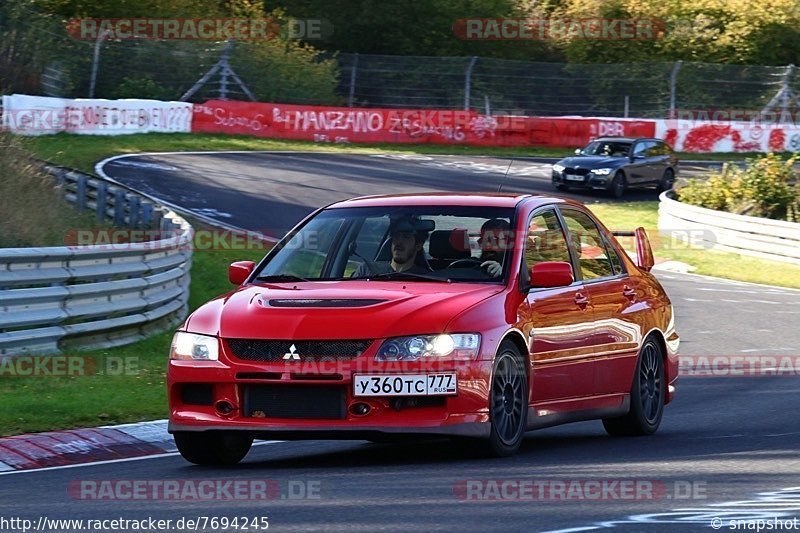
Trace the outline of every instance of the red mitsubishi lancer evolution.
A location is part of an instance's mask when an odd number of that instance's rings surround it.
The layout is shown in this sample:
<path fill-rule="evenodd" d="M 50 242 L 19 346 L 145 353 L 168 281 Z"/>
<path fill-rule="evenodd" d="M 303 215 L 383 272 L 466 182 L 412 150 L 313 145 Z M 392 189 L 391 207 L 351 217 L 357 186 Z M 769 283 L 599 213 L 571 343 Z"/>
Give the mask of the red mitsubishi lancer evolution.
<path fill-rule="evenodd" d="M 612 234 L 580 203 L 555 197 L 502 194 L 426 194 L 356 198 L 319 209 L 296 226 L 257 264 L 245 261 L 231 264 L 228 277 L 238 288 L 197 308 L 173 337 L 168 372 L 169 428 L 184 459 L 197 464 L 235 464 L 245 457 L 254 439 L 361 439 L 384 441 L 400 436 L 448 436 L 472 443 L 497 456 L 516 453 L 526 431 L 579 420 L 600 419 L 610 435 L 648 435 L 658 430 L 665 405 L 673 398 L 678 370 L 678 340 L 671 302 L 650 271 L 654 259 L 643 228 L 625 234 L 634 240 L 637 259 L 631 260 Z"/>

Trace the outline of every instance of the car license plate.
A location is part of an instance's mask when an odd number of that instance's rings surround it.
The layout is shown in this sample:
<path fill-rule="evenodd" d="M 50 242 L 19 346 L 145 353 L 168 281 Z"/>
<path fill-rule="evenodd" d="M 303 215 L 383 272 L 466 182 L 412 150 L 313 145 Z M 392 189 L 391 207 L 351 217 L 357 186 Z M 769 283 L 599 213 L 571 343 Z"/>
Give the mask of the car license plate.
<path fill-rule="evenodd" d="M 436 374 L 407 374 L 385 375 L 354 375 L 354 396 L 419 396 L 452 395 L 457 393 L 456 377 L 455 373 L 440 373 Z"/>
<path fill-rule="evenodd" d="M 583 181 L 585 177 L 581 176 L 572 174 L 565 174 L 563 179 L 570 181 Z"/>

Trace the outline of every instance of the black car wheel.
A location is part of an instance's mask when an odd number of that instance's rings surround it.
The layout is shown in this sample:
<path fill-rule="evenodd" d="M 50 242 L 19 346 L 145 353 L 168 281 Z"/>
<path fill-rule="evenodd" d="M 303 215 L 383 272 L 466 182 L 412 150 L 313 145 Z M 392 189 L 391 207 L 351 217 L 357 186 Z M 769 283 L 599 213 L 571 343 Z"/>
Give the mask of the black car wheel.
<path fill-rule="evenodd" d="M 671 168 L 667 168 L 664 172 L 663 176 L 658 185 L 657 190 L 660 193 L 672 189 L 674 184 L 675 176 L 674 172 Z"/>
<path fill-rule="evenodd" d="M 526 372 L 520 353 L 513 343 L 507 341 L 501 344 L 494 364 L 492 382 L 490 392 L 490 411 L 491 431 L 488 443 L 491 455 L 503 457 L 512 455 L 517 452 L 522 442 L 527 421 L 528 403 L 528 384 Z"/>
<path fill-rule="evenodd" d="M 555 189 L 557 189 L 559 191 L 568 191 L 569 189 L 570 188 L 566 185 L 562 183 L 554 183 Z"/>
<path fill-rule="evenodd" d="M 651 337 L 646 340 L 640 352 L 631 389 L 630 398 L 631 403 L 629 412 L 622 417 L 603 419 L 603 425 L 609 435 L 616 436 L 634 436 L 649 435 L 655 433 L 659 426 L 662 418 L 666 393 L 665 374 L 662 349 L 658 343 Z"/>
<path fill-rule="evenodd" d="M 611 183 L 610 191 L 615 198 L 621 198 L 624 194 L 627 186 L 625 177 L 623 171 L 617 171 Z"/>
<path fill-rule="evenodd" d="M 215 466 L 233 465 L 239 463 L 249 451 L 253 442 L 253 437 L 247 433 L 239 432 L 175 432 L 173 436 L 178 450 L 183 458 L 190 462 L 198 465 Z"/>

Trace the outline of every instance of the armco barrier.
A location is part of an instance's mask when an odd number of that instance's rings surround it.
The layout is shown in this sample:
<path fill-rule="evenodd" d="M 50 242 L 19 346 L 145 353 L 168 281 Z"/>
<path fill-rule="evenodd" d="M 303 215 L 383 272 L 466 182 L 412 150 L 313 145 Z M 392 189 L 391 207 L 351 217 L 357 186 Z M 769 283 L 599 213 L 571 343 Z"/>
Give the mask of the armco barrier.
<path fill-rule="evenodd" d="M 701 242 L 693 243 L 703 247 L 784 262 L 800 264 L 800 224 L 783 221 L 734 214 L 685 204 L 674 199 L 674 191 L 666 191 L 660 195 L 658 227 L 660 231 L 681 234 Z"/>
<path fill-rule="evenodd" d="M 92 208 L 122 226 L 160 228 L 162 238 L 155 241 L 106 245 L 0 249 L 0 356 L 23 353 L 51 353 L 73 348 L 106 347 L 134 342 L 156 331 L 173 327 L 186 315 L 191 257 L 192 228 L 185 220 L 172 212 L 120 187 L 74 171 L 47 166 L 46 170 L 58 178 L 67 190 L 67 198 Z"/>

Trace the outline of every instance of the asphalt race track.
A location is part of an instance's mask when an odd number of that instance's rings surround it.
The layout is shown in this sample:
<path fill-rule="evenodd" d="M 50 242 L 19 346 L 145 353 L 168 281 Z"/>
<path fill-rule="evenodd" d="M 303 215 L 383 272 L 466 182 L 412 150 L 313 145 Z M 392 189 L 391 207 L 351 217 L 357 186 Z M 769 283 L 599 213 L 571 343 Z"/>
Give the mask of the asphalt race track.
<path fill-rule="evenodd" d="M 339 200 L 362 195 L 455 190 L 480 192 L 497 191 L 502 182 L 504 192 L 554 193 L 550 178 L 551 161 L 535 158 L 514 160 L 509 170 L 510 159 L 449 156 L 403 155 L 362 155 L 309 152 L 229 152 L 223 153 L 126 156 L 107 162 L 102 169 L 109 176 L 131 187 L 220 222 L 280 236 L 312 210 Z M 603 192 L 567 194 L 584 202 L 611 201 L 611 197 Z M 654 190 L 631 190 L 624 200 L 652 200 L 658 198 Z M 686 166 L 679 170 L 678 177 L 690 176 L 705 171 L 702 167 Z"/>
<path fill-rule="evenodd" d="M 271 442 L 255 447 L 242 465 L 229 469 L 193 467 L 175 455 L 136 461 L 0 475 L 0 494 L 17 515 L 35 520 L 47 510 L 48 518 L 172 518 L 207 516 L 268 516 L 270 529 L 333 531 L 584 531 L 609 528 L 624 531 L 708 531 L 715 516 L 726 531 L 729 518 L 800 517 L 800 488 L 800 464 L 800 368 L 794 366 L 793 376 L 727 377 L 687 376 L 679 381 L 676 401 L 667 408 L 657 436 L 620 440 L 607 437 L 600 422 L 587 422 L 529 433 L 518 456 L 506 459 L 481 459 L 447 441 L 378 445 L 361 441 Z M 248 229 L 283 231 L 314 207 L 355 195 L 432 190 L 496 190 L 509 160 L 427 156 L 391 157 L 326 154 L 241 154 L 139 156 L 112 161 L 103 170 L 114 179 L 197 213 Z M 675 305 L 682 354 L 694 356 L 797 356 L 800 343 L 800 292 L 685 275 L 662 273 L 658 274 Z M 104 480 L 267 479 L 277 481 L 283 496 L 270 501 L 189 502 L 79 500 L 67 491 L 71 480 Z M 487 481 L 638 481 L 659 489 L 625 498 L 574 499 L 553 502 L 522 497 L 500 502 Z M 550 192 L 548 165 L 531 161 L 516 161 L 503 190 Z M 289 486 L 319 489 L 317 499 L 289 498 Z M 654 191 L 631 194 L 631 199 L 653 199 Z M 603 196 L 574 195 L 584 201 L 609 200 Z M 470 493 L 465 487 L 484 487 Z"/>

